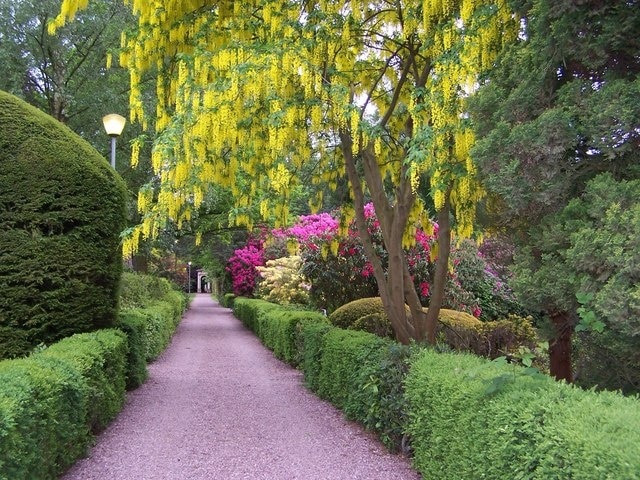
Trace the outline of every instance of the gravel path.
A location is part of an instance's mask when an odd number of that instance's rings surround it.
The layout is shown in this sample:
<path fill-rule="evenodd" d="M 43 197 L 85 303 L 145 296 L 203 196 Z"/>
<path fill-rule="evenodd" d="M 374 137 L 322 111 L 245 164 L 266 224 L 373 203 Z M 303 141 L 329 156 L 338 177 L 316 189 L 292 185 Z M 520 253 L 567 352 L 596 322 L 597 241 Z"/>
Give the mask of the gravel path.
<path fill-rule="evenodd" d="M 353 423 L 345 420 L 341 412 L 313 395 L 304 387 L 301 373 L 276 359 L 226 308 L 221 307 L 206 294 L 198 294 L 179 326 L 170 346 L 159 359 L 149 366 L 150 376 L 146 383 L 129 394 L 124 410 L 99 437 L 88 458 L 81 460 L 61 478 L 66 480 L 115 479 L 153 480 L 157 479 L 328 480 L 352 479 L 373 480 L 417 480 L 422 477 L 411 468 L 407 458 L 391 454 L 372 436 Z"/>

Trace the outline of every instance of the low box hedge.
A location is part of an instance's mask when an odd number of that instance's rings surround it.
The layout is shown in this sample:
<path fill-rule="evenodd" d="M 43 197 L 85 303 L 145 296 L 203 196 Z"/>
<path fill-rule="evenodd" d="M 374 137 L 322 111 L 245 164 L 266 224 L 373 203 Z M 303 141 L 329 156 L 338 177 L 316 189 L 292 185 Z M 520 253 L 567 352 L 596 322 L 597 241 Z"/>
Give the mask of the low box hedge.
<path fill-rule="evenodd" d="M 67 363 L 80 374 L 86 383 L 86 392 L 88 403 L 87 424 L 93 432 L 99 432 L 116 416 L 124 403 L 126 387 L 128 341 L 125 333 L 116 329 L 108 329 L 85 334 L 81 334 L 66 338 L 46 349 L 36 356 L 47 359 L 53 358 Z"/>
<path fill-rule="evenodd" d="M 355 420 L 379 435 L 383 442 L 392 449 L 405 448 L 407 438 L 413 453 L 415 467 L 425 478 L 486 479 L 640 479 L 640 406 L 637 398 L 628 398 L 616 393 L 586 391 L 556 381 L 533 370 L 492 361 L 467 353 L 444 353 L 418 346 L 407 347 L 369 333 L 344 329 L 328 324 L 324 318 L 298 322 L 294 328 L 285 322 L 287 318 L 302 318 L 310 312 L 296 312 L 265 301 L 238 297 L 235 301 L 234 313 L 257 332 L 265 344 L 279 353 L 278 358 L 298 358 L 297 364 L 303 371 L 307 387 L 343 410 L 348 418 Z M 287 339 L 285 349 L 278 339 Z"/>
<path fill-rule="evenodd" d="M 394 450 L 400 449 L 405 426 L 403 391 L 403 379 L 406 374 L 411 348 L 366 332 L 342 329 L 331 325 L 325 316 L 316 312 L 298 311 L 262 300 L 237 297 L 234 303 L 234 314 L 258 335 L 262 342 L 273 351 L 276 357 L 302 369 L 307 387 L 344 410 L 348 418 L 358 421 L 372 431 L 376 432 L 387 446 Z"/>
<path fill-rule="evenodd" d="M 328 400 L 338 407 L 342 409 L 350 402 L 353 392 L 362 387 L 357 383 L 359 370 L 369 361 L 379 362 L 380 352 L 386 344 L 384 340 L 372 334 L 366 332 L 346 330 L 339 328 L 335 328 L 326 332 L 323 339 L 317 392 L 319 396 Z"/>
<path fill-rule="evenodd" d="M 166 280 L 147 279 L 140 275 L 128 274 L 124 284 L 131 286 L 135 292 L 145 291 L 142 300 L 134 302 L 132 293 L 124 294 L 130 307 L 121 309 L 116 327 L 67 337 L 24 358 L 0 361 L 0 479 L 55 479 L 79 458 L 83 456 L 95 433 L 103 429 L 119 412 L 124 402 L 126 389 L 138 387 L 147 377 L 146 362 L 157 357 L 169 342 L 186 305 L 186 297 L 171 288 Z"/>
<path fill-rule="evenodd" d="M 147 353 L 149 350 L 148 336 L 146 335 L 147 325 L 147 318 L 142 312 L 131 310 L 120 312 L 116 327 L 127 335 L 129 347 L 127 362 L 127 375 L 126 386 L 128 391 L 136 388 L 144 383 L 148 376 L 147 365 Z"/>
<path fill-rule="evenodd" d="M 282 309 L 278 305 L 262 300 L 239 297 L 234 300 L 233 309 L 234 314 L 245 326 L 256 334 L 260 338 L 262 338 L 260 332 L 259 316 L 264 314 L 265 311 L 276 309 Z"/>
<path fill-rule="evenodd" d="M 425 350 L 413 362 L 406 381 L 408 431 L 411 436 L 415 466 L 426 478 L 491 479 L 640 479 L 640 407 L 636 398 L 624 397 L 616 393 L 585 391 L 542 375 L 527 375 L 523 368 L 511 365 L 501 365 L 467 354 L 446 354 Z"/>
<path fill-rule="evenodd" d="M 127 339 L 123 333 L 113 328 L 90 333 L 80 334 L 61 340 L 44 351 L 23 359 L 7 360 L 0 362 L 0 457 L 0 477 L 14 480 L 25 479 L 54 479 L 76 460 L 84 454 L 92 438 L 91 433 L 103 427 L 118 412 L 124 401 L 125 389 Z"/>
<path fill-rule="evenodd" d="M 238 297 L 234 300 L 233 314 L 258 336 L 267 348 L 271 349 L 276 357 L 292 365 L 296 366 L 301 360 L 299 333 L 300 325 L 307 324 L 327 323 L 326 317 L 317 312 L 292 310 L 263 300 Z"/>
<path fill-rule="evenodd" d="M 327 323 L 308 324 L 299 330 L 300 346 L 301 351 L 300 356 L 302 360 L 300 366 L 304 374 L 304 380 L 307 387 L 314 392 L 318 392 L 320 375 L 322 370 L 322 361 L 324 341 L 324 336 L 330 331 L 337 328 Z"/>
<path fill-rule="evenodd" d="M 146 275 L 130 274 L 125 275 L 126 280 L 125 284 L 133 289 L 139 297 L 135 301 L 131 293 L 123 294 L 123 298 L 127 299 L 125 304 L 129 306 L 120 311 L 118 327 L 130 335 L 130 374 L 128 382 L 132 389 L 142 383 L 146 377 L 146 363 L 155 360 L 167 347 L 175 330 L 181 319 L 188 302 L 187 296 L 173 289 L 167 280 Z"/>
<path fill-rule="evenodd" d="M 376 433 L 383 442 L 390 450 L 397 451 L 401 450 L 406 423 L 404 392 L 404 381 L 408 368 L 410 355 L 414 349 L 366 332 L 347 330 L 325 324 L 303 325 L 301 335 L 303 339 L 302 366 L 307 387 L 343 410 L 347 418 L 357 421 L 369 430 Z"/>
<path fill-rule="evenodd" d="M 222 306 L 226 308 L 233 308 L 234 300 L 235 302 L 236 295 L 232 293 L 226 293 L 219 299 L 221 306 Z"/>

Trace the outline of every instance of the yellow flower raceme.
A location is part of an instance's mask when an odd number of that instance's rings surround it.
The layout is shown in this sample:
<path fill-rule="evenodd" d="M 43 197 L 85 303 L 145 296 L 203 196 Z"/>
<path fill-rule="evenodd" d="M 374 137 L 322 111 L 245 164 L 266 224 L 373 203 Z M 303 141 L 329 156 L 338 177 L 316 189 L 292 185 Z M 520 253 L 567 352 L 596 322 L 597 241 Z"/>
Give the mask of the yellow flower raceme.
<path fill-rule="evenodd" d="M 477 201 L 484 195 L 469 153 L 474 138 L 465 120 L 465 99 L 473 93 L 479 74 L 491 66 L 500 48 L 517 34 L 518 22 L 504 0 L 417 0 L 398 3 L 395 8 L 386 8 L 382 2 L 322 0 L 317 2 L 202 0 L 128 0 L 138 20 L 138 30 L 121 37 L 120 63 L 131 72 L 130 119 L 145 124 L 147 115 L 154 114 L 157 138 L 152 155 L 152 169 L 160 180 L 156 200 L 142 203 L 145 220 L 144 233 L 152 236 L 164 219 L 177 221 L 203 200 L 211 183 L 237 192 L 237 206 L 259 204 L 259 215 L 286 223 L 289 210 L 283 201 L 299 180 L 295 172 L 312 160 L 319 170 L 312 183 L 334 188 L 344 176 L 338 133 L 348 132 L 354 157 L 368 149 L 373 152 L 382 177 L 393 189 L 405 181 L 415 193 L 423 181 L 428 181 L 436 209 L 442 209 L 449 191 L 459 235 L 471 235 Z M 86 0 L 63 0 L 60 14 L 49 26 L 54 30 L 73 18 L 78 10 L 86 7 Z M 415 147 L 421 151 L 408 160 L 403 142 L 428 129 L 430 137 Z M 151 72 L 157 77 L 154 92 L 145 92 L 143 80 Z M 154 112 L 144 111 L 144 97 L 153 93 L 157 101 Z M 238 224 L 252 224 L 252 219 L 245 212 L 232 218 Z M 248 198 L 266 190 L 274 193 L 274 198 Z M 321 191 L 309 200 L 314 207 L 320 206 Z M 388 112 L 385 125 L 375 125 Z M 412 65 L 403 79 L 403 65 Z M 424 80 L 418 73 L 429 67 Z M 414 45 L 423 45 L 417 56 Z"/>

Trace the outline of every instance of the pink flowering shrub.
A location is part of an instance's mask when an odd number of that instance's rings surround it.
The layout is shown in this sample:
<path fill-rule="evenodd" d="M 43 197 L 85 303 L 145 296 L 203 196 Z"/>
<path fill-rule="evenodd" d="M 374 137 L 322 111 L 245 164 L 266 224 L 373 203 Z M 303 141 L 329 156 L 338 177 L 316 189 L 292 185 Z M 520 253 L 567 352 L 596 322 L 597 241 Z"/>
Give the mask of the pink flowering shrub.
<path fill-rule="evenodd" d="M 303 243 L 312 242 L 319 239 L 327 241 L 332 239 L 336 234 L 338 227 L 338 221 L 328 213 L 319 213 L 321 214 L 306 215 L 300 216 L 298 222 L 292 226 L 283 230 L 274 230 L 273 236 L 281 235 L 287 237 L 295 238 L 298 242 Z"/>
<path fill-rule="evenodd" d="M 248 242 L 246 246 L 240 249 L 235 250 L 233 255 L 228 261 L 226 269 L 230 274 L 232 282 L 233 294 L 240 296 L 251 296 L 256 286 L 259 279 L 259 273 L 256 267 L 265 265 L 263 245 L 263 240 L 255 238 L 251 238 Z"/>
<path fill-rule="evenodd" d="M 300 242 L 303 261 L 302 271 L 312 284 L 310 294 L 312 299 L 317 305 L 330 311 L 355 299 L 379 295 L 372 264 L 368 261 L 354 223 L 350 225 L 346 237 L 337 237 L 337 220 L 336 225 L 333 236 L 320 237 L 311 235 L 303 237 L 307 240 Z M 438 227 L 435 223 L 433 236 L 420 229 L 416 230 L 415 245 L 405 251 L 410 271 L 422 303 L 428 305 L 435 266 L 431 257 L 431 250 L 436 241 Z M 376 216 L 372 203 L 365 205 L 365 215 L 368 231 L 372 238 L 375 250 L 386 267 L 387 253 L 384 247 L 379 221 Z M 468 305 L 458 309 L 472 313 L 477 306 L 472 298 Z M 338 242 L 337 256 L 329 253 L 331 242 Z M 449 296 L 445 300 L 445 306 L 450 308 L 454 302 Z M 450 283 L 456 277 L 452 276 Z"/>
<path fill-rule="evenodd" d="M 297 223 L 288 228 L 272 230 L 266 234 L 270 237 L 268 242 L 253 240 L 243 249 L 236 250 L 227 268 L 231 275 L 235 295 L 252 295 L 260 278 L 256 267 L 264 265 L 266 261 L 288 256 L 287 244 L 294 241 L 299 247 L 302 264 L 300 274 L 310 282 L 309 297 L 316 306 L 331 311 L 355 299 L 378 296 L 378 288 L 374 277 L 372 264 L 368 261 L 354 223 L 349 226 L 347 234 L 343 236 L 338 235 L 339 221 L 328 212 L 300 217 Z M 431 249 L 436 242 L 438 227 L 435 223 L 433 236 L 417 228 L 414 246 L 406 250 L 407 262 L 422 304 L 428 306 L 435 267 Z M 443 307 L 467 312 L 479 317 L 481 313 L 477 300 L 460 282 L 454 272 L 449 275 Z M 377 252 L 386 268 L 387 258 L 379 223 L 372 204 L 366 204 L 365 211 L 367 226 Z"/>

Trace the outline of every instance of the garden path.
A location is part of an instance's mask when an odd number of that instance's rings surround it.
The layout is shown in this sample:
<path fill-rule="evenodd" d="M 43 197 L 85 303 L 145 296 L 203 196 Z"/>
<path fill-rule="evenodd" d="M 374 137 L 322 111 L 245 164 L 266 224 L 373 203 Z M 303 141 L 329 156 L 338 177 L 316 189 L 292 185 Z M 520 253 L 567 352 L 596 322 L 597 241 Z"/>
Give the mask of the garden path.
<path fill-rule="evenodd" d="M 316 397 L 304 387 L 301 373 L 276 359 L 232 314 L 230 310 L 220 306 L 207 294 L 197 294 L 183 319 L 169 347 L 149 368 L 150 376 L 146 383 L 128 394 L 126 405 L 119 415 L 98 438 L 88 457 L 80 461 L 63 476 L 64 480 L 119 479 L 156 480 L 188 479 L 341 480 L 418 480 L 421 476 L 412 469 L 407 458 L 391 454 L 371 435 L 355 424 L 344 419 L 342 413 L 326 402 Z"/>

